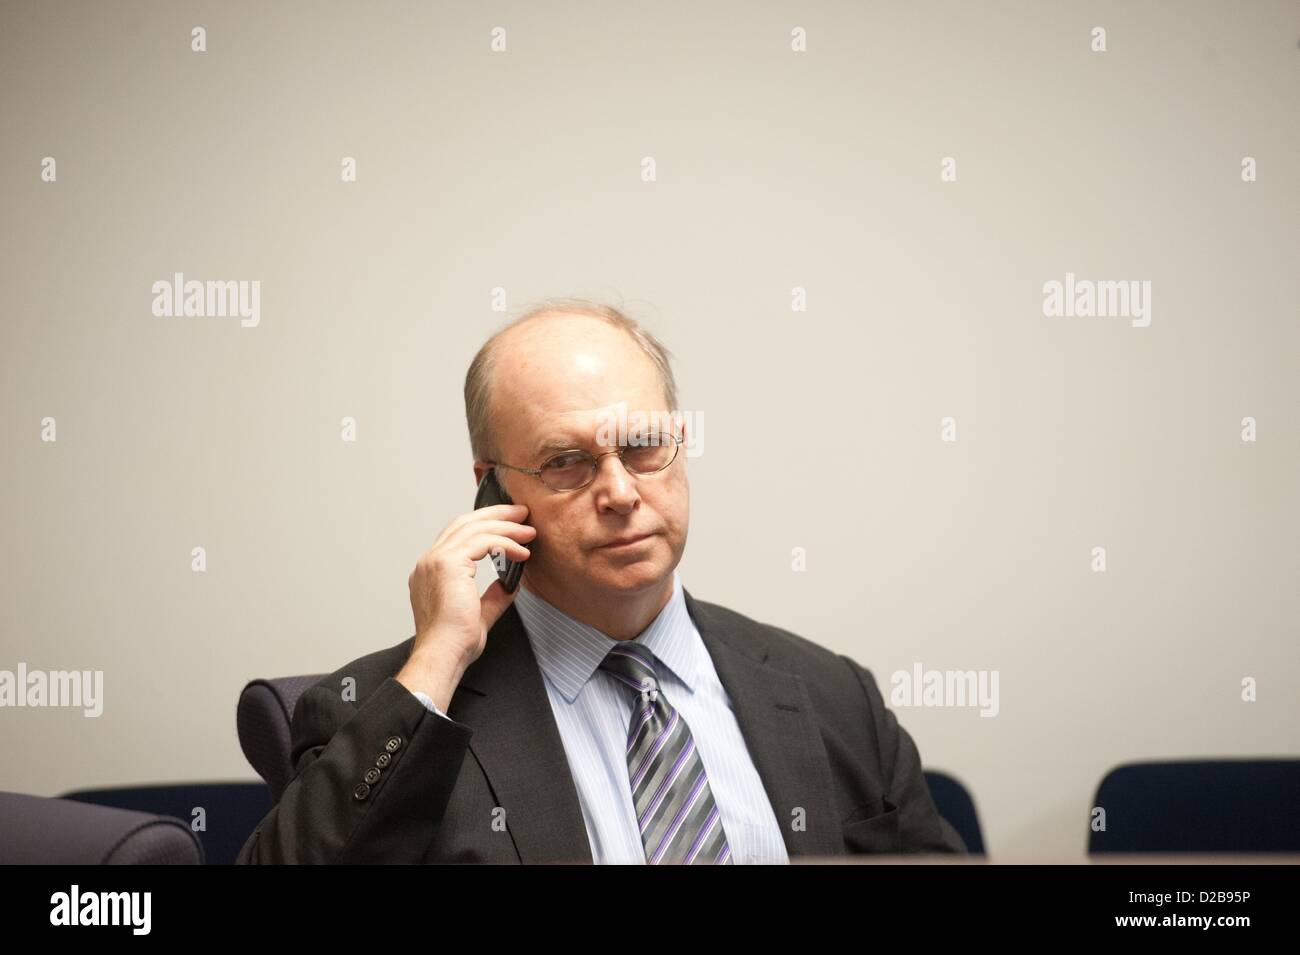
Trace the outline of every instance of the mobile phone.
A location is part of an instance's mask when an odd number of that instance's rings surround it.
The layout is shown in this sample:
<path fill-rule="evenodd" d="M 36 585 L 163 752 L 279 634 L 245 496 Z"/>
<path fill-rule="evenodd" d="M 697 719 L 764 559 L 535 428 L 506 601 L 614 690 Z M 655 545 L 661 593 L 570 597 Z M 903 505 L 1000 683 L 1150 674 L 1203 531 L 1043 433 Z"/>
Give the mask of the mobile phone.
<path fill-rule="evenodd" d="M 498 484 L 495 478 L 495 469 L 489 469 L 481 479 L 475 499 L 474 509 L 499 504 L 514 504 L 511 499 Z M 506 591 L 513 592 L 517 589 L 524 569 L 524 562 L 509 559 L 503 551 L 492 555 L 491 560 Z M 532 554 L 536 541 L 535 536 L 534 541 L 528 546 Z"/>

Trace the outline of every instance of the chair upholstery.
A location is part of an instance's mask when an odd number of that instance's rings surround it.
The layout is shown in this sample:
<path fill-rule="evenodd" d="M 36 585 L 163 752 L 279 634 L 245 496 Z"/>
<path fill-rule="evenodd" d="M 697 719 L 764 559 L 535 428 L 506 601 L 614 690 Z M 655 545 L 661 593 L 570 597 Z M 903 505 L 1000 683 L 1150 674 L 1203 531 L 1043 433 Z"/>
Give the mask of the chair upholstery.
<path fill-rule="evenodd" d="M 237 731 L 241 747 L 248 761 L 269 786 L 273 802 L 278 802 L 293 775 L 290 727 L 297 700 L 306 689 L 323 679 L 327 674 L 252 680 L 242 690 L 237 709 Z"/>
<path fill-rule="evenodd" d="M 924 776 L 940 815 L 956 829 L 971 854 L 984 855 L 985 851 L 981 829 L 973 799 L 964 785 L 953 777 L 941 771 L 925 771 Z"/>
<path fill-rule="evenodd" d="M 242 846 L 272 806 L 269 787 L 263 781 L 214 783 L 192 782 L 112 788 L 79 790 L 63 794 L 61 798 L 150 814 L 174 817 L 186 823 L 202 845 L 205 863 L 209 865 L 233 864 Z M 196 831 L 192 823 L 195 808 L 203 809 L 203 826 Z"/>
<path fill-rule="evenodd" d="M 105 807 L 54 797 L 46 797 L 10 792 L 0 792 L 0 864 L 49 864 L 72 865 L 103 864 L 202 864 L 204 860 L 202 846 L 187 824 L 176 818 Z"/>
<path fill-rule="evenodd" d="M 1089 852 L 1201 853 L 1300 852 L 1300 759 L 1229 760 L 1147 762 L 1126 764 L 1111 770 L 1101 782 L 1091 805 L 1105 809 L 1106 831 L 1089 830 Z"/>

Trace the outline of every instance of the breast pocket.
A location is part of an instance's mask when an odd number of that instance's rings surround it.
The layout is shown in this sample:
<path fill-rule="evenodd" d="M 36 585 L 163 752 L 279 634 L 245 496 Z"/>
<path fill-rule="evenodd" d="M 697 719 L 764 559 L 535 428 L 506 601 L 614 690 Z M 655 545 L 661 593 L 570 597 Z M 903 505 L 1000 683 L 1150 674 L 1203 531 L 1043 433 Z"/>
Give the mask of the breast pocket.
<path fill-rule="evenodd" d="M 898 808 L 886 798 L 883 802 L 884 811 L 873 816 L 859 817 L 857 810 L 842 826 L 843 836 L 847 852 L 851 854 L 896 854 L 902 851 Z"/>

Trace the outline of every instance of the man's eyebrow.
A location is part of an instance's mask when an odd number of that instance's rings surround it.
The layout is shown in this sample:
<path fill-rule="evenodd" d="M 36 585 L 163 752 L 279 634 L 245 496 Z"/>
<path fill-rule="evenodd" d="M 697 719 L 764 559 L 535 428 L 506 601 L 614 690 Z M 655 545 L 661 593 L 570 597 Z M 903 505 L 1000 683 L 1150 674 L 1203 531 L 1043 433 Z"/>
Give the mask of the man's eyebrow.
<path fill-rule="evenodd" d="M 533 453 L 535 457 L 543 456 L 562 451 L 582 448 L 582 443 L 576 439 L 562 436 L 554 436 L 543 440 L 539 445 L 534 447 Z"/>
<path fill-rule="evenodd" d="M 542 458 L 558 452 L 578 449 L 583 450 L 590 450 L 585 440 L 561 435 L 552 435 L 534 447 L 531 455 L 535 458 Z"/>

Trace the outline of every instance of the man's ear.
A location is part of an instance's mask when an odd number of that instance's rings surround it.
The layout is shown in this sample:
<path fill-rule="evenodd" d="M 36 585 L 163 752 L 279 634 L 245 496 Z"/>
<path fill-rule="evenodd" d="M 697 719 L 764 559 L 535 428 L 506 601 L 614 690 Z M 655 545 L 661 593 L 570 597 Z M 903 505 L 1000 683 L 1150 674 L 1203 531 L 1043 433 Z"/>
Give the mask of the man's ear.
<path fill-rule="evenodd" d="M 504 469 L 482 462 L 475 461 L 474 466 L 474 473 L 476 488 L 481 482 L 484 475 L 491 471 L 493 481 L 501 495 L 509 497 L 509 493 L 506 489 L 504 479 Z"/>

